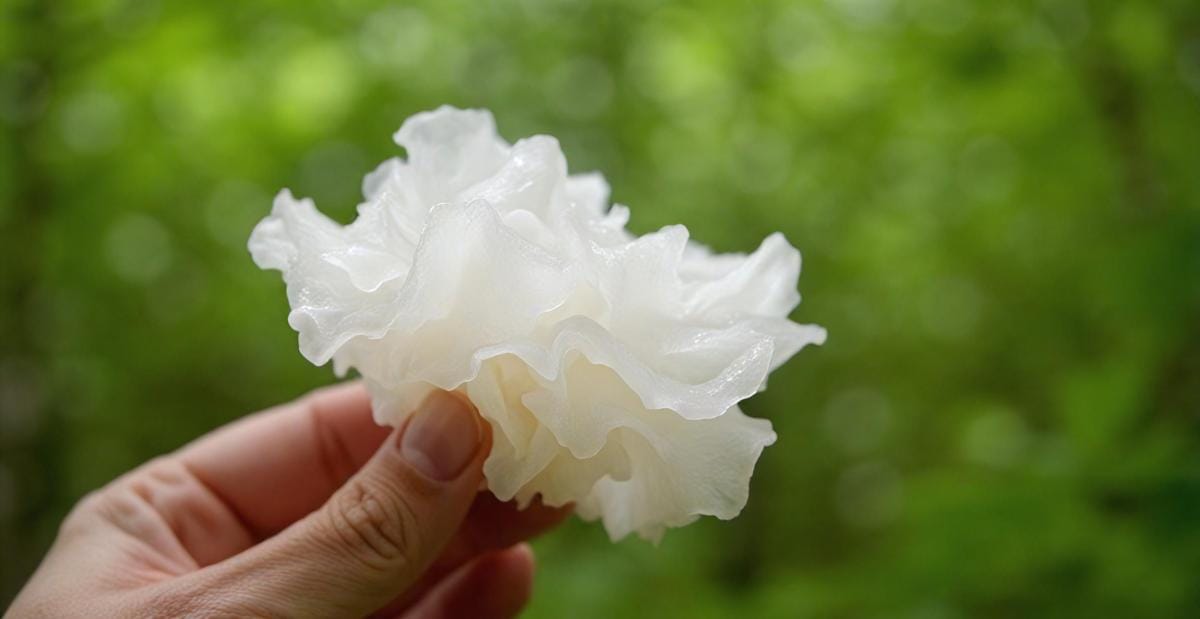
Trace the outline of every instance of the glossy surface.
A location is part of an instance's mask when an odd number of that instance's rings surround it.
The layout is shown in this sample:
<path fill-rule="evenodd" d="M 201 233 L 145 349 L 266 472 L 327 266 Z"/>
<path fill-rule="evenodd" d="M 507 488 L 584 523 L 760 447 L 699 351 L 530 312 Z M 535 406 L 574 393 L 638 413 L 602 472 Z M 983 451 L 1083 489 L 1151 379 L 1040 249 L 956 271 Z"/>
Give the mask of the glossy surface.
<path fill-rule="evenodd" d="M 628 208 L 608 203 L 608 185 L 599 174 L 571 175 L 556 139 L 538 135 L 510 145 L 500 138 L 488 111 L 444 108 L 410 117 L 394 137 L 410 157 L 389 159 L 365 178 L 357 220 L 344 228 L 319 213 L 311 202 L 281 191 L 270 216 L 257 225 L 248 245 L 259 266 L 282 270 L 302 353 L 318 366 L 331 360 L 340 375 L 352 367 L 366 378 L 380 423 L 398 425 L 432 388 L 464 390 L 493 427 L 493 450 L 484 467 L 490 488 L 499 497 L 527 503 L 539 494 L 548 505 L 574 503 L 581 517 L 601 520 L 614 541 L 632 532 L 657 541 L 667 526 L 683 526 L 702 514 L 731 519 L 746 505 L 749 480 L 762 449 L 776 440 L 769 422 L 745 417 L 736 404 L 764 388 L 767 374 L 807 344 L 824 342 L 824 329 L 792 323 L 786 316 L 798 303 L 799 253 L 777 233 L 767 238 L 755 253 L 718 255 L 689 239 L 686 227 L 676 225 L 639 237 L 627 231 Z"/>

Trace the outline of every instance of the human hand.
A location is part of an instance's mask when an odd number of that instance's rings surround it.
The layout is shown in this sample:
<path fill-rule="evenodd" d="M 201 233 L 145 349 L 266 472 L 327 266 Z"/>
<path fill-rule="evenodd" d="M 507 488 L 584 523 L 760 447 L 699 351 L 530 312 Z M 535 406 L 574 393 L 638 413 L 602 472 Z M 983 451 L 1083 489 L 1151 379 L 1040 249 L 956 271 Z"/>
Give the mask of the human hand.
<path fill-rule="evenodd" d="M 490 430 L 463 397 L 435 391 L 402 427 L 392 432 L 373 423 L 368 396 L 359 383 L 329 388 L 228 425 L 167 456 L 157 458 L 85 497 L 65 520 L 48 555 L 5 615 L 13 617 L 118 616 L 301 616 L 507 617 L 515 615 L 529 599 L 534 567 L 530 548 L 521 542 L 557 524 L 567 512 L 536 505 L 522 511 L 479 491 L 482 463 L 490 447 Z"/>

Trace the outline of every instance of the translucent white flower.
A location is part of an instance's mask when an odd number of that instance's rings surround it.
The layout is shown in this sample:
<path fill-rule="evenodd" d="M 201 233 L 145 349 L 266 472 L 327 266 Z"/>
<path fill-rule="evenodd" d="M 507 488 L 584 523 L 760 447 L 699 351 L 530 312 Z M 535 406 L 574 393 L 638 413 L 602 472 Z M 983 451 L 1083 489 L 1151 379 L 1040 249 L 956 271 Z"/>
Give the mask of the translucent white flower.
<path fill-rule="evenodd" d="M 807 344 L 824 342 L 825 330 L 786 319 L 798 302 L 799 253 L 779 234 L 772 234 L 753 254 L 715 254 L 688 239 L 688 229 L 677 224 L 637 238 L 626 230 L 627 207 L 608 204 L 608 186 L 599 174 L 570 175 L 556 139 L 538 135 L 510 145 L 498 136 L 490 112 L 442 108 L 408 118 L 394 138 L 408 153 L 408 161 L 392 158 L 365 177 L 357 221 L 342 227 L 284 190 L 251 237 L 249 247 L 258 266 L 282 271 L 302 354 L 317 366 L 332 360 L 339 375 L 354 367 L 367 381 L 378 422 L 397 426 L 432 388 L 465 391 L 493 428 L 494 444 L 484 469 L 491 492 L 526 503 L 538 494 L 549 506 L 573 502 L 582 518 L 600 518 L 614 541 L 633 531 L 651 540 L 704 514 L 731 519 L 746 505 L 749 480 L 762 449 L 776 440 L 769 421 L 746 417 L 736 405 L 765 387 L 766 375 Z"/>

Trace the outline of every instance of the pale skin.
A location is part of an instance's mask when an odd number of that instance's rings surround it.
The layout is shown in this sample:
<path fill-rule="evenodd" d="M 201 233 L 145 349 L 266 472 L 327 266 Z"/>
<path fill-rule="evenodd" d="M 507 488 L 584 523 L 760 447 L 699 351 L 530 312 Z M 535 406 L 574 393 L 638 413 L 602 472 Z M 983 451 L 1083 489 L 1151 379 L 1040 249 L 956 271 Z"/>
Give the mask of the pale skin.
<path fill-rule="evenodd" d="M 136 469 L 82 499 L 61 526 L 55 544 L 4 617 L 195 616 L 338 617 L 514 617 L 529 600 L 534 570 L 532 550 L 523 542 L 560 522 L 567 511 L 536 505 L 522 511 L 481 491 L 482 464 L 490 448 L 490 429 L 461 395 L 435 391 L 398 430 L 377 426 L 371 417 L 369 397 L 358 383 L 319 390 L 295 402 L 249 416 Z"/>

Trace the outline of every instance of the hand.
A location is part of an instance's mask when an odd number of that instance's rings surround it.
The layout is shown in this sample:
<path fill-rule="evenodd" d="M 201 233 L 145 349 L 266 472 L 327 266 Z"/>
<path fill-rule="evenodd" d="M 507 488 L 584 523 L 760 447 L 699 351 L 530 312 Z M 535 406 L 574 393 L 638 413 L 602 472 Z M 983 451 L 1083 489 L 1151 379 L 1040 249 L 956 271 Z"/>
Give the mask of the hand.
<path fill-rule="evenodd" d="M 558 523 L 566 512 L 535 505 L 523 511 L 480 492 L 481 466 L 490 446 L 490 431 L 464 397 L 435 391 L 402 427 L 393 432 L 372 422 L 369 399 L 360 384 L 350 384 L 319 391 L 293 403 L 250 416 L 202 438 L 178 452 L 147 463 L 83 499 L 66 519 L 47 557 L 9 610 L 9 616 L 306 616 L 505 617 L 514 616 L 529 599 L 534 567 L 530 548 L 520 542 Z"/>

